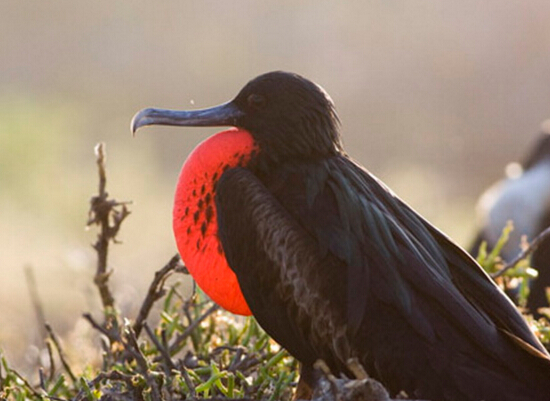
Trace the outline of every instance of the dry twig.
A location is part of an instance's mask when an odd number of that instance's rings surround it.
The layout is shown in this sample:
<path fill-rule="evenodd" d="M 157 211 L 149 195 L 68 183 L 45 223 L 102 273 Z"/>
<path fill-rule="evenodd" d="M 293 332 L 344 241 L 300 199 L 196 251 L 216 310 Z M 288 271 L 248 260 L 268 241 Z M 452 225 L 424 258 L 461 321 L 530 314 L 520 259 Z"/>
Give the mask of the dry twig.
<path fill-rule="evenodd" d="M 193 399 L 196 395 L 196 393 L 195 386 L 188 373 L 184 363 L 183 359 L 179 359 L 181 360 L 178 360 L 179 371 L 180 371 L 189 390 L 189 397 Z"/>
<path fill-rule="evenodd" d="M 108 198 L 108 194 L 106 191 L 106 172 L 105 165 L 106 161 L 105 146 L 103 143 L 99 143 L 95 148 L 99 177 L 99 188 L 98 195 L 92 197 L 90 202 L 91 204 L 87 225 L 97 225 L 101 228 L 97 240 L 93 246 L 98 255 L 96 275 L 94 281 L 98 288 L 104 309 L 110 309 L 114 307 L 114 298 L 108 286 L 108 280 L 111 273 L 107 269 L 107 263 L 109 244 L 111 241 L 116 242 L 116 237 L 123 221 L 130 213 L 126 206 L 130 202 L 118 202 Z"/>
<path fill-rule="evenodd" d="M 30 297 L 31 301 L 37 317 L 41 340 L 43 340 L 47 337 L 47 333 L 45 327 L 46 322 L 44 310 L 38 293 L 36 281 L 33 270 L 31 266 L 25 266 L 24 270 Z"/>
<path fill-rule="evenodd" d="M 34 396 L 38 398 L 36 399 L 41 399 L 41 394 L 35 390 L 33 386 L 18 372 L 14 370 L 11 370 L 11 374 L 12 373 L 19 378 Z"/>
<path fill-rule="evenodd" d="M 89 389 L 94 387 L 103 381 L 107 380 L 124 382 L 128 388 L 135 389 L 137 384 L 135 380 L 134 381 L 134 376 L 126 374 L 116 370 L 108 372 L 100 372 L 92 381 L 87 382 Z M 81 389 L 75 397 L 73 401 L 78 401 L 86 399 L 86 393 L 84 389 Z M 141 392 L 142 388 L 138 388 L 139 392 Z"/>
<path fill-rule="evenodd" d="M 131 327 L 127 327 L 126 337 L 127 341 L 124 343 L 125 349 L 131 353 L 136 361 L 139 371 L 145 379 L 148 385 L 151 390 L 151 399 L 154 401 L 162 401 L 161 392 L 158 384 L 155 379 L 150 373 L 149 366 L 147 361 L 145 357 L 141 351 L 137 342 L 136 336 Z"/>
<path fill-rule="evenodd" d="M 151 328 L 150 328 L 146 322 L 143 325 L 143 326 L 147 334 L 160 353 L 165 365 L 165 369 L 168 373 L 172 370 L 177 368 L 176 367 L 173 362 L 169 353 L 165 346 L 161 344 Z"/>
<path fill-rule="evenodd" d="M 174 342 L 170 346 L 168 350 L 171 355 L 177 352 L 182 346 L 184 342 L 192 333 L 198 325 L 214 312 L 220 308 L 217 304 L 213 304 L 206 312 L 197 319 L 191 322 L 184 332 L 178 335 Z"/>
<path fill-rule="evenodd" d="M 51 341 L 46 341 L 46 345 L 50 362 L 49 380 L 52 381 L 54 380 L 55 370 L 55 363 L 53 355 L 53 349 L 52 351 Z"/>
<path fill-rule="evenodd" d="M 50 338 L 58 353 L 61 362 L 65 370 L 70 377 L 74 384 L 78 381 L 72 370 L 67 362 L 65 355 L 58 339 L 50 325 L 46 322 L 45 326 Z"/>
<path fill-rule="evenodd" d="M 520 261 L 526 258 L 537 249 L 540 244 L 548 237 L 550 237 L 550 227 L 548 227 L 532 240 L 524 250 L 514 259 L 508 263 L 501 269 L 491 274 L 491 276 L 493 279 L 497 278 L 501 276 L 509 270 L 516 266 Z"/>
<path fill-rule="evenodd" d="M 149 287 L 148 292 L 143 302 L 133 327 L 133 329 L 138 338 L 140 334 L 145 321 L 146 320 L 153 305 L 157 300 L 164 296 L 165 292 L 163 285 L 170 272 L 175 271 L 183 271 L 183 266 L 179 254 L 176 254 L 162 269 L 156 272 L 153 280 Z"/>
<path fill-rule="evenodd" d="M 117 333 L 107 329 L 97 322 L 95 320 L 90 313 L 84 313 L 83 316 L 92 326 L 94 328 L 107 337 L 111 342 L 118 341 L 120 338 Z"/>

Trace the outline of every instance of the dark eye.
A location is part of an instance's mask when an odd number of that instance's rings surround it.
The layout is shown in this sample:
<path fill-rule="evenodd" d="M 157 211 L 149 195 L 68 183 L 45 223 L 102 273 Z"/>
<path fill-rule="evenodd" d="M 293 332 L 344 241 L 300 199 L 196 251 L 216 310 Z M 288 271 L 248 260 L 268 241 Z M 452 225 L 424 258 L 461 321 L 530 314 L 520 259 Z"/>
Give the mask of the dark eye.
<path fill-rule="evenodd" d="M 248 104 L 251 108 L 259 110 L 264 108 L 266 104 L 266 100 L 264 96 L 256 94 L 252 94 L 248 96 L 247 101 Z"/>

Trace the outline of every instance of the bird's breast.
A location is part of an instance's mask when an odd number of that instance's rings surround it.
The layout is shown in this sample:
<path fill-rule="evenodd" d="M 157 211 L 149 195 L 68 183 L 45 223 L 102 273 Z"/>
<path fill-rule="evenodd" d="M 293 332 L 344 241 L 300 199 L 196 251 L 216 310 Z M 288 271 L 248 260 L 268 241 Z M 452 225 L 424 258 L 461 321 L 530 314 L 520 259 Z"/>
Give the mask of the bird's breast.
<path fill-rule="evenodd" d="M 194 149 L 183 165 L 176 189 L 173 213 L 173 228 L 177 246 L 183 261 L 200 288 L 215 302 L 224 308 L 236 314 L 249 315 L 251 312 L 242 294 L 235 275 L 229 267 L 218 235 L 217 214 L 214 200 L 217 182 L 222 174 L 228 169 L 239 166 L 245 166 L 259 149 L 249 132 L 237 129 L 231 129 L 217 134 L 205 140 Z"/>

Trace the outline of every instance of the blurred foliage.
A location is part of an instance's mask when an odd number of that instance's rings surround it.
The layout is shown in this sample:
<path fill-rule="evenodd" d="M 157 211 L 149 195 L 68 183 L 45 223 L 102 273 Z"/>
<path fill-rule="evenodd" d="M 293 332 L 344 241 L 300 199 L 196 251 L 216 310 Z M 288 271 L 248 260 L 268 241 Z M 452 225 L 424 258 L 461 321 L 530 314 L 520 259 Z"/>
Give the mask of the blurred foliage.
<path fill-rule="evenodd" d="M 29 206 L 35 209 L 48 203 L 48 199 L 59 200 L 60 189 L 64 187 L 72 172 L 64 169 L 63 159 L 72 159 L 74 155 L 74 138 L 65 133 L 77 130 L 79 115 L 78 108 L 64 101 L 60 101 L 50 98 L 47 102 L 37 98 L 21 96 L 10 97 L 6 96 L 0 100 L 0 141 L 2 145 L 0 149 L 0 183 L 3 198 L 9 194 L 19 206 Z"/>
<path fill-rule="evenodd" d="M 507 242 L 511 232 L 514 228 L 513 223 L 510 221 L 503 229 L 502 233 L 494 248 L 488 253 L 486 242 L 482 242 L 478 251 L 477 260 L 487 273 L 492 276 L 498 275 L 501 270 L 505 270 L 503 274 L 498 276 L 495 281 L 503 291 L 509 294 L 514 294 L 520 309 L 525 307 L 529 294 L 529 281 L 537 278 L 538 272 L 530 266 L 530 253 L 518 261 L 507 261 L 513 265 L 509 266 L 500 256 L 500 253 Z M 524 315 L 531 328 L 542 343 L 550 350 L 550 306 L 547 308 L 543 308 L 539 310 L 543 316 L 536 320 L 532 315 L 526 314 Z M 524 248 L 528 246 L 525 243 Z"/>
<path fill-rule="evenodd" d="M 503 290 L 507 291 L 513 289 L 517 294 L 517 301 L 520 306 L 525 306 L 529 295 L 529 280 L 535 279 L 538 274 L 537 270 L 530 267 L 530 259 L 529 256 L 524 259 L 519 260 L 514 266 L 506 270 L 502 277 L 496 280 Z M 514 229 L 513 222 L 509 221 L 503 229 L 502 233 L 495 246 L 489 253 L 487 250 L 487 243 L 483 241 L 480 246 L 477 257 L 477 261 L 485 270 L 488 274 L 493 275 L 505 267 L 506 264 L 499 255 L 508 241 L 512 230 Z"/>

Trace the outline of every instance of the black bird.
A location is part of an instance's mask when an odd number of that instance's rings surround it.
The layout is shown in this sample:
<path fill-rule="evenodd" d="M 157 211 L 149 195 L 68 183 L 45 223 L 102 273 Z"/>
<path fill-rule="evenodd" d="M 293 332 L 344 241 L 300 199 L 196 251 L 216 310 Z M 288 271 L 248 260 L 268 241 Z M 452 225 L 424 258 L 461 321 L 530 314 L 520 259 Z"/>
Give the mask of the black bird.
<path fill-rule="evenodd" d="M 550 400 L 550 357 L 512 304 L 468 254 L 399 199 L 384 184 L 348 156 L 343 150 L 339 122 L 332 100 L 322 88 L 297 74 L 273 71 L 251 80 L 232 101 L 211 109 L 192 111 L 144 109 L 133 118 L 132 130 L 151 124 L 190 126 L 231 126 L 239 128 L 216 134 L 197 148 L 183 167 L 174 204 L 174 228 L 180 253 L 194 276 L 200 278 L 205 291 L 215 293 L 216 275 L 206 278 L 211 264 L 219 270 L 221 257 L 234 273 L 247 304 L 262 327 L 302 363 L 302 379 L 315 386 L 314 362 L 322 358 L 334 373 L 348 373 L 347 361 L 355 356 L 372 377 L 382 382 L 394 395 L 403 389 L 410 397 L 435 401 Z"/>
<path fill-rule="evenodd" d="M 547 296 L 550 286 L 550 237 L 547 237 L 534 252 L 531 258 L 531 265 L 538 270 L 538 277 L 531 283 L 529 295 L 527 301 L 527 307 L 537 319 L 543 316 L 548 317 L 548 313 L 544 314 L 544 315 L 538 312 L 539 308 L 549 308 L 548 294 Z"/>
<path fill-rule="evenodd" d="M 515 226 L 507 243 L 503 248 L 500 256 L 507 261 L 511 261 L 519 254 L 521 237 L 526 236 L 530 241 L 545 229 L 550 227 L 550 119 L 542 124 L 541 134 L 525 159 L 520 166 L 516 163 L 510 164 L 507 170 L 510 171 L 507 178 L 497 182 L 482 194 L 478 203 L 477 211 L 481 227 L 469 250 L 472 255 L 477 255 L 481 243 L 485 241 L 489 250 L 493 249 L 506 223 L 511 220 Z M 538 272 L 538 278 L 532 282 L 527 303 L 528 309 L 537 317 L 542 316 L 536 311 L 540 308 L 549 306 L 546 294 L 546 287 L 550 287 L 550 237 L 537 248 L 532 257 L 531 264 Z"/>

